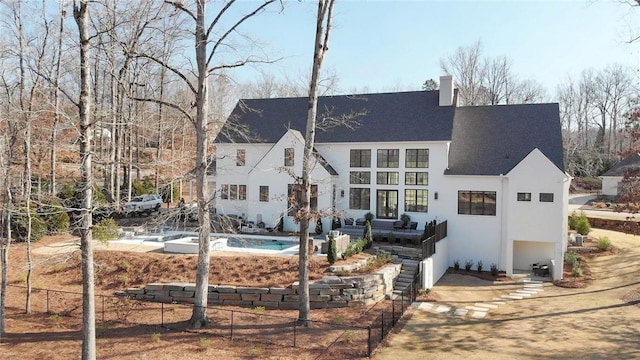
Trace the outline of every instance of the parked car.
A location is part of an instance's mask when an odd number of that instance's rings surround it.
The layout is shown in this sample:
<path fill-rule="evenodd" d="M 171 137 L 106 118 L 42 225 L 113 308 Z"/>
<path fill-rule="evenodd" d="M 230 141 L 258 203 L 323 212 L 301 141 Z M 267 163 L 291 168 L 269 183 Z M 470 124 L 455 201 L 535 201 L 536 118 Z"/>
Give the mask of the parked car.
<path fill-rule="evenodd" d="M 147 194 L 145 195 L 137 196 L 132 199 L 132 201 L 125 203 L 124 208 L 124 214 L 128 215 L 135 214 L 147 213 L 149 215 L 154 211 L 158 211 L 162 205 L 163 201 L 161 196 L 157 194 Z"/>

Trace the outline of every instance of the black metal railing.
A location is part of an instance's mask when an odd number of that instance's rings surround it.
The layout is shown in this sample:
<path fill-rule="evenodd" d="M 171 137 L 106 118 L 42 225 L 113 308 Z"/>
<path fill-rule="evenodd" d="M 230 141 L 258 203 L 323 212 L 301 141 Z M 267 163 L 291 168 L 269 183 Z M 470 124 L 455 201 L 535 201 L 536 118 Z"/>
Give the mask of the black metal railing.
<path fill-rule="evenodd" d="M 447 237 L 447 221 L 444 221 L 438 224 L 432 223 L 428 224 L 425 230 L 425 234 L 427 237 L 421 242 L 422 248 L 422 260 L 430 257 L 436 253 L 436 243 L 441 240 Z"/>

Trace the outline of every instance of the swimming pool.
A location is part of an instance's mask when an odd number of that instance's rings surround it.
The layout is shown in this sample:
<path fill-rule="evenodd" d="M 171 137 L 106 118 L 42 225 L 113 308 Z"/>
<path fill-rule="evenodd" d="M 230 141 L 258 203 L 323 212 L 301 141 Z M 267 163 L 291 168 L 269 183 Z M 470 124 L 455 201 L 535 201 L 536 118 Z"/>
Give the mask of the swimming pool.
<path fill-rule="evenodd" d="M 228 238 L 227 247 L 232 248 L 250 249 L 267 250 L 275 250 L 279 251 L 287 249 L 294 247 L 299 244 L 298 242 L 265 238 L 266 239 L 258 238 L 239 238 L 236 237 L 232 238 Z"/>

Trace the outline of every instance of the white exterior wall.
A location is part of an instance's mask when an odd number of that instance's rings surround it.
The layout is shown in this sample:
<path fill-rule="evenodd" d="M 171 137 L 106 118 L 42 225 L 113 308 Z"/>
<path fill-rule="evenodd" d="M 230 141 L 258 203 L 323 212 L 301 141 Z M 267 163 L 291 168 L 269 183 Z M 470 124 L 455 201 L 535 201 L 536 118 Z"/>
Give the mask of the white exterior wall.
<path fill-rule="evenodd" d="M 610 196 L 618 196 L 618 187 L 623 178 L 622 176 L 601 176 L 602 182 L 602 194 Z"/>
<path fill-rule="evenodd" d="M 436 243 L 436 253 L 432 256 L 426 259 L 421 262 L 421 286 L 425 289 L 431 289 L 446 272 L 449 267 L 449 251 L 450 237 L 447 237 Z"/>
<path fill-rule="evenodd" d="M 508 247 L 513 256 L 507 258 L 508 265 L 507 272 L 511 269 L 530 269 L 531 263 L 555 261 L 556 264 L 562 265 L 566 246 L 568 214 L 568 192 L 570 177 L 561 171 L 536 148 L 508 174 L 509 183 L 508 202 L 507 231 Z M 539 193 L 554 193 L 554 202 L 539 202 Z M 531 201 L 517 201 L 517 192 L 531 193 Z M 562 279 L 562 266 L 556 266 L 552 275 L 554 279 Z M 513 244 L 517 241 L 517 246 Z"/>
<path fill-rule="evenodd" d="M 479 260 L 483 262 L 483 268 L 489 269 L 492 262 L 501 266 L 502 222 L 503 207 L 501 203 L 502 199 L 502 182 L 500 176 L 467 176 L 447 175 L 443 186 L 445 190 L 441 192 L 438 204 L 443 206 L 444 217 L 448 222 L 449 253 L 448 266 L 453 266 L 455 260 L 459 260 L 462 267 L 467 260 L 472 260 L 474 270 Z M 496 215 L 476 215 L 458 214 L 458 191 L 496 191 Z"/>

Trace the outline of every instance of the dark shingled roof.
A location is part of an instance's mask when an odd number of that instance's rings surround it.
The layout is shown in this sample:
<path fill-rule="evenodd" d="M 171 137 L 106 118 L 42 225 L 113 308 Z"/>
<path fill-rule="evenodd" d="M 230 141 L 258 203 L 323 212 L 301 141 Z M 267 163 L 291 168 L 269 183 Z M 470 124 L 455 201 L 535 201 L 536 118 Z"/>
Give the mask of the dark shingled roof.
<path fill-rule="evenodd" d="M 562 171 L 564 171 L 564 161 L 558 104 L 525 104 L 521 105 L 505 105 L 462 107 L 456 109 L 453 127 L 453 136 L 450 148 L 448 174 L 471 175 L 493 175 L 506 174 L 512 169 L 533 150 L 537 148 Z"/>
<path fill-rule="evenodd" d="M 353 129 L 340 126 L 325 130 L 318 130 L 316 134 L 316 143 L 337 142 L 362 142 L 427 141 L 450 140 L 454 107 L 438 107 L 439 95 L 438 91 L 407 92 L 319 97 L 318 116 L 329 114 L 336 117 L 356 113 L 367 112 L 352 119 L 360 124 Z M 243 143 L 256 141 L 232 134 L 230 130 L 236 124 L 246 124 L 254 135 L 258 135 L 261 142 L 274 143 L 278 141 L 289 127 L 305 134 L 308 103 L 308 98 L 282 98 L 241 100 L 232 113 L 228 122 L 218 136 L 215 142 L 224 143 L 232 142 Z"/>
<path fill-rule="evenodd" d="M 439 91 L 406 92 L 319 97 L 318 115 L 329 113 L 336 117 L 357 113 L 362 113 L 354 119 L 359 124 L 353 129 L 342 126 L 316 131 L 316 143 L 432 141 L 451 141 L 448 174 L 469 175 L 493 175 L 506 174 L 536 147 L 564 172 L 564 161 L 558 104 L 534 104 L 461 107 L 439 106 Z M 240 101 L 216 139 L 217 143 L 277 142 L 289 128 L 305 133 L 308 98 L 298 98 L 249 99 Z M 254 136 L 238 136 L 232 129 L 246 129 Z"/>
<path fill-rule="evenodd" d="M 640 168 L 640 154 L 635 154 L 622 160 L 617 163 L 609 170 L 600 176 L 624 176 L 625 169 L 635 169 Z"/>

